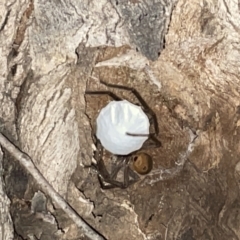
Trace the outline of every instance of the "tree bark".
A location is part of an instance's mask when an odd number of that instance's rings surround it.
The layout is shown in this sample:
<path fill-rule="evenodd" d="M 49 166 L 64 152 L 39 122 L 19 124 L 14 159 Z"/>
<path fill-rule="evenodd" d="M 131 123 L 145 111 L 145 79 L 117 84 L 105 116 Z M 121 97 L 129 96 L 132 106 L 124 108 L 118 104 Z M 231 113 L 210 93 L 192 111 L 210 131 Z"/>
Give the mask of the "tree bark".
<path fill-rule="evenodd" d="M 10 203 L 9 199 L 6 194 L 4 188 L 4 182 L 2 177 L 1 176 L 0 185 L 0 200 L 1 204 L 0 213 L 0 221 L 1 219 L 0 226 L 0 239 L 4 239 L 9 240 L 13 239 L 13 229 L 12 220 L 10 214 Z M 2 162 L 3 154 L 1 150 L 0 154 L 0 158 L 1 162 L 0 167 L 1 172 L 3 172 L 2 166 Z"/>
<path fill-rule="evenodd" d="M 98 236 L 108 239 L 240 239 L 239 220 L 239 137 L 239 96 L 239 65 L 240 3 L 232 0 L 208 0 L 196 1 L 175 0 L 69 1 L 54 1 L 2 0 L 0 11 L 0 68 L 1 133 L 31 158 L 34 165 L 53 188 L 92 228 Z M 95 130 L 95 120 L 100 110 L 110 99 L 105 96 L 84 96 L 85 89 L 98 90 L 109 89 L 99 81 L 134 87 L 157 115 L 160 132 L 159 138 L 162 144 L 159 149 L 147 150 L 154 160 L 154 171 L 127 189 L 101 190 L 95 170 L 90 167 L 94 149 L 92 137 Z M 9 153 L 7 147 L 1 143 L 4 151 L 3 167 L 6 192 L 1 186 L 2 208 L 0 230 L 3 239 L 13 239 L 13 227 L 9 213 L 12 217 L 16 239 L 86 239 L 86 233 L 73 222 L 53 197 L 45 190 L 32 172 Z M 39 190 L 43 191 L 46 196 L 46 207 L 31 207 Z M 110 90 L 136 104 L 137 102 L 133 95 L 117 89 Z M 11 209 L 6 194 L 11 200 Z"/>

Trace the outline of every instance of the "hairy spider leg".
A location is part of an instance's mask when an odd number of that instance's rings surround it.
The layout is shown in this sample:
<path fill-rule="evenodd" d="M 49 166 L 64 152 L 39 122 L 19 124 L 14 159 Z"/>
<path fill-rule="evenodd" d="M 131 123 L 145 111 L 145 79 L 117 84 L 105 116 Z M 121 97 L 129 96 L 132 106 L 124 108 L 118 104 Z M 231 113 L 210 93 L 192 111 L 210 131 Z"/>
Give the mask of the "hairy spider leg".
<path fill-rule="evenodd" d="M 116 188 L 116 187 L 124 189 L 133 184 L 139 180 L 139 176 L 135 173 L 133 171 L 128 165 L 123 164 L 119 163 L 114 170 L 114 171 L 111 175 L 109 174 L 104 176 L 101 174 L 98 175 L 99 183 L 100 181 L 101 188 L 106 189 Z M 120 182 L 114 179 L 118 176 L 117 175 L 121 168 L 124 168 L 124 181 L 122 182 Z M 131 180 L 129 177 L 129 176 L 132 178 Z M 104 168 L 106 169 L 105 165 Z"/>
<path fill-rule="evenodd" d="M 131 185 L 137 182 L 140 178 L 130 167 L 128 164 L 124 170 L 124 188 L 126 188 Z M 129 178 L 131 177 L 132 179 Z"/>
<path fill-rule="evenodd" d="M 161 142 L 155 137 L 155 134 L 139 134 L 131 133 L 127 132 L 126 134 L 130 136 L 141 137 L 148 137 L 148 139 L 144 143 L 142 148 L 156 148 L 161 146 Z"/>
<path fill-rule="evenodd" d="M 92 165 L 96 168 L 96 169 L 98 172 L 98 177 L 100 184 L 103 189 L 108 189 L 116 187 L 121 187 L 121 185 L 118 181 L 112 180 L 110 175 L 106 167 L 102 158 L 103 152 L 103 148 L 99 140 L 96 140 L 96 147 L 97 149 L 94 155 L 95 159 L 96 159 L 97 163 Z"/>
<path fill-rule="evenodd" d="M 152 134 L 149 134 L 149 138 L 145 141 L 141 149 L 156 148 L 160 147 L 162 145 L 160 141 L 156 138 L 157 137 Z"/>
<path fill-rule="evenodd" d="M 100 142 L 100 141 L 95 138 L 96 140 L 96 144 L 97 150 L 94 155 L 95 158 L 97 162 L 97 164 L 93 164 L 93 166 L 97 169 L 98 173 L 98 177 L 101 187 L 101 188 L 106 189 L 116 188 L 117 187 L 122 188 L 126 188 L 139 180 L 139 176 L 129 167 L 129 157 L 121 157 L 122 159 L 121 158 L 119 162 L 114 168 L 114 169 L 110 175 L 107 169 L 102 158 L 103 152 L 103 148 Z M 122 168 L 124 168 L 124 182 L 120 182 L 116 180 L 117 175 Z M 131 179 L 129 177 L 130 175 Z"/>
<path fill-rule="evenodd" d="M 99 140 L 96 140 L 96 147 L 97 149 L 94 154 L 94 157 L 97 162 L 98 163 L 94 164 L 93 165 L 97 170 L 100 175 L 104 178 L 109 178 L 109 174 L 106 168 L 102 158 L 103 154 L 103 148 Z"/>
<path fill-rule="evenodd" d="M 150 115 L 150 123 L 153 123 L 155 133 L 154 134 L 154 135 L 158 135 L 159 133 L 159 129 L 156 115 L 152 109 L 150 108 L 146 102 L 141 96 L 138 91 L 134 88 L 121 85 L 107 83 L 101 80 L 100 81 L 100 82 L 108 87 L 114 88 L 121 89 L 128 91 L 135 95 L 135 96 L 138 100 L 142 106 L 143 110 L 146 114 Z"/>
<path fill-rule="evenodd" d="M 122 99 L 112 92 L 110 91 L 104 90 L 106 91 L 85 91 L 85 94 L 92 95 L 109 95 L 113 100 L 117 101 L 121 101 Z"/>
<path fill-rule="evenodd" d="M 130 168 L 129 164 L 130 158 L 129 156 L 118 156 L 122 158 L 118 165 L 116 166 L 111 175 L 112 180 L 113 179 L 117 179 L 116 178 L 121 168 L 125 169 L 124 170 L 124 180 L 121 188 L 126 188 L 131 185 L 138 181 L 141 178 Z M 130 178 L 131 176 L 131 180 Z"/>

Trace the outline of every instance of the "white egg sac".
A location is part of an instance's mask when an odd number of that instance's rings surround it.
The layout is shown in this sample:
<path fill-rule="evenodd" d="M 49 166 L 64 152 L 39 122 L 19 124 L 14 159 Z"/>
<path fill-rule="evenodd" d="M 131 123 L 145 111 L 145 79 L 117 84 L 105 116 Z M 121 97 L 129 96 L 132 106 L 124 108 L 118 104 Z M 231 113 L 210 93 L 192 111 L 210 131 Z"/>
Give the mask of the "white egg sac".
<path fill-rule="evenodd" d="M 142 108 L 138 106 L 133 104 L 126 100 L 120 101 L 112 101 L 108 104 L 101 110 L 97 119 L 97 129 L 96 136 L 101 142 L 104 148 L 113 154 L 118 155 L 127 155 L 131 153 L 140 149 L 145 141 L 148 139 L 148 136 L 133 136 L 127 135 L 127 133 L 134 134 L 142 134 L 149 135 L 149 130 L 150 124 L 147 115 L 143 112 Z"/>

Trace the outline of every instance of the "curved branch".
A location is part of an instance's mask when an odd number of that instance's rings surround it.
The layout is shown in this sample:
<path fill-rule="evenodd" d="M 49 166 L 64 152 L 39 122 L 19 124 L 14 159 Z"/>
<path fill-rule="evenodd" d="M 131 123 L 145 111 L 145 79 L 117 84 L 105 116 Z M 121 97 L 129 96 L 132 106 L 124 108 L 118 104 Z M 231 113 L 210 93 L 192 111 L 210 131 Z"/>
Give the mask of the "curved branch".
<path fill-rule="evenodd" d="M 62 198 L 48 182 L 41 173 L 36 167 L 29 156 L 21 151 L 14 145 L 3 135 L 0 132 L 0 144 L 19 161 L 22 166 L 29 172 L 40 186 L 44 192 L 48 194 L 62 209 L 77 225 L 83 232 L 86 236 L 93 240 L 104 240 L 105 238 L 103 237 L 98 233 L 82 219 L 68 203 Z"/>

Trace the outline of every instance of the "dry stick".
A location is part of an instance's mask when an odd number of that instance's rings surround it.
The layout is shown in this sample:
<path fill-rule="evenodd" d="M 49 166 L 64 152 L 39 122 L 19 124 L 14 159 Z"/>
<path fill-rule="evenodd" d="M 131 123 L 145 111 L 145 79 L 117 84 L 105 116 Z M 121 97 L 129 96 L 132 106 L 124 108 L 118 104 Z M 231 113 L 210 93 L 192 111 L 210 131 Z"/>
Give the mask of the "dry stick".
<path fill-rule="evenodd" d="M 134 133 L 132 133 L 126 132 L 126 135 L 130 136 L 143 137 L 149 137 L 150 134 L 144 134 L 140 133 L 142 134 L 138 133 L 140 134 Z"/>
<path fill-rule="evenodd" d="M 67 202 L 63 199 L 47 181 L 36 167 L 29 156 L 26 154 L 22 152 L 14 145 L 4 136 L 0 133 L 0 144 L 20 162 L 25 168 L 33 177 L 40 186 L 44 192 L 48 194 L 62 209 L 77 225 L 83 232 L 87 237 L 93 240 L 104 240 L 105 238 L 101 236 L 82 219 Z"/>

